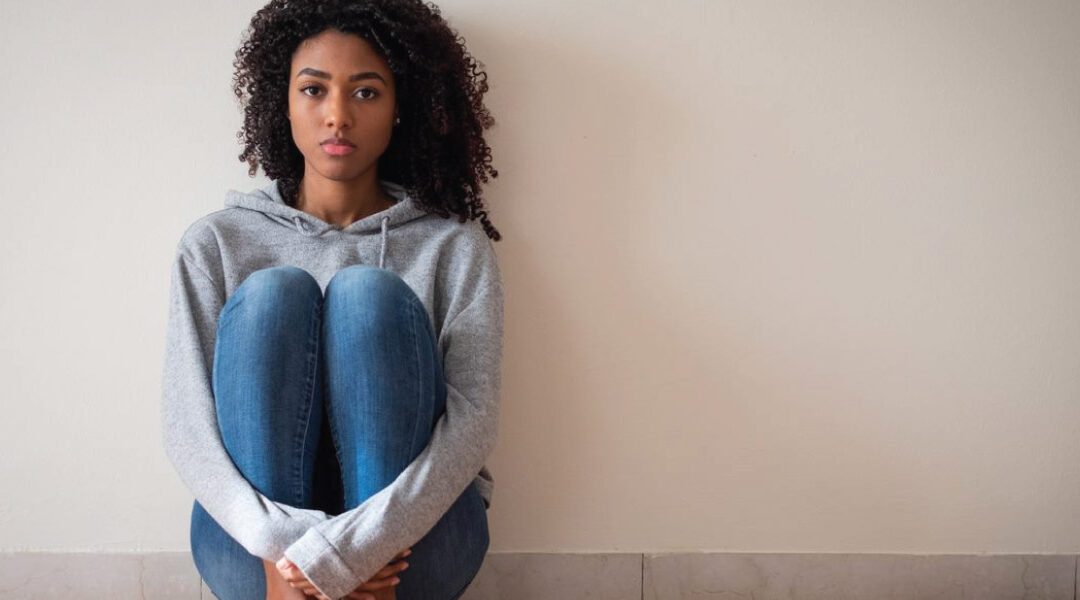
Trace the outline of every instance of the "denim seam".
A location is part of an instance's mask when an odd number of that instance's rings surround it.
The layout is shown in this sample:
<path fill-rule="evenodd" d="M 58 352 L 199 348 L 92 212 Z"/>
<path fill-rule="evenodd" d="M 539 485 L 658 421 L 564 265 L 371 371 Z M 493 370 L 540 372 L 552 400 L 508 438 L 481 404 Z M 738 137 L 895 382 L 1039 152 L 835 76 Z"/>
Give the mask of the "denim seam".
<path fill-rule="evenodd" d="M 423 388 L 419 371 L 421 363 L 418 337 L 416 330 L 417 310 L 422 311 L 426 318 L 426 311 L 422 307 L 418 308 L 416 305 L 416 300 L 411 299 L 410 303 L 414 309 L 410 323 L 414 350 L 416 354 L 416 359 L 415 363 L 417 370 L 416 377 L 418 394 L 416 404 L 418 409 L 424 405 L 425 390 Z M 416 446 L 417 433 L 421 422 L 421 415 L 417 414 L 417 416 L 414 420 L 414 428 L 410 437 L 409 458 L 410 463 L 413 457 L 418 453 Z"/>
<path fill-rule="evenodd" d="M 342 459 L 339 439 L 339 433 L 335 425 L 336 420 L 331 409 L 329 386 L 329 372 L 327 372 L 327 377 L 323 378 L 323 396 L 326 408 L 325 417 L 326 423 L 330 430 L 331 436 L 331 445 L 333 448 L 335 456 L 338 462 L 339 476 L 342 486 L 342 510 L 345 511 L 349 510 L 347 499 L 349 486 L 345 483 L 345 463 Z M 321 327 L 327 327 L 329 322 L 326 318 L 325 303 L 324 298 L 324 312 L 322 320 Z M 324 342 L 329 337 L 323 332 L 322 338 Z"/>
<path fill-rule="evenodd" d="M 339 469 L 342 469 L 342 482 L 344 485 L 343 476 L 344 463 L 342 460 L 342 456 L 340 451 L 338 434 L 334 425 L 336 419 L 330 418 L 329 419 L 330 413 L 328 410 L 327 414 L 328 418 L 327 421 L 330 427 L 332 445 L 334 449 L 336 459 L 338 460 Z"/>
<path fill-rule="evenodd" d="M 309 357 L 307 369 L 309 383 L 307 397 L 307 413 L 302 432 L 298 430 L 299 454 L 299 460 L 295 465 L 294 478 L 295 476 L 297 494 L 295 502 L 301 507 L 304 503 L 303 499 L 304 485 L 304 463 L 307 437 L 311 419 L 311 414 L 314 408 L 315 385 L 317 380 L 319 329 L 320 319 L 319 311 L 321 307 L 320 302 L 313 302 L 312 318 L 309 322 L 314 323 L 308 342 Z"/>

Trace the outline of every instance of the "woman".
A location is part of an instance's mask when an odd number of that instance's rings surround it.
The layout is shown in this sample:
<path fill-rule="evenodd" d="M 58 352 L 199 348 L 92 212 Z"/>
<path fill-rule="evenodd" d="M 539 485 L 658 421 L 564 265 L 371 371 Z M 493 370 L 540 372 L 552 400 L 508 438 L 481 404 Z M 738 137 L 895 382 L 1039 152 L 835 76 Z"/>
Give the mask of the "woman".
<path fill-rule="evenodd" d="M 191 518 L 191 544 L 194 562 L 207 586 L 222 600 L 296 598 L 458 599 L 479 570 L 488 546 L 487 515 L 494 481 L 485 464 L 497 438 L 504 295 L 493 242 L 502 239 L 482 208 L 481 184 L 497 176 L 482 132 L 495 123 L 482 103 L 487 78 L 435 7 L 418 0 L 274 0 L 257 12 L 237 54 L 234 91 L 244 107 L 243 154 L 253 177 L 260 165 L 273 183 L 248 193 L 229 190 L 224 208 L 199 218 L 182 234 L 173 263 L 163 382 L 163 428 L 166 453 L 195 498 Z"/>

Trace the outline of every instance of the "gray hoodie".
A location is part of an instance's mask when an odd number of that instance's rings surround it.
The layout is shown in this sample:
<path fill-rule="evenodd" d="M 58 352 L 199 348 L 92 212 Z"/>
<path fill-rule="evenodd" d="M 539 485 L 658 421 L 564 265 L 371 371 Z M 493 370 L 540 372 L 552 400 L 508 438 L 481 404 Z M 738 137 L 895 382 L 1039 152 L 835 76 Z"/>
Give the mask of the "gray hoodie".
<path fill-rule="evenodd" d="M 494 481 L 485 464 L 497 438 L 503 318 L 503 290 L 494 247 L 478 221 L 461 222 L 424 211 L 401 186 L 383 179 L 382 187 L 398 201 L 391 207 L 340 228 L 284 203 L 275 182 L 249 193 L 228 190 L 224 208 L 197 219 L 181 236 L 171 268 L 170 300 L 162 382 L 162 426 L 165 452 L 186 486 L 217 523 L 250 553 L 274 563 L 284 556 L 294 562 L 323 594 L 338 599 L 372 576 L 402 550 L 415 544 L 432 528 L 471 482 L 476 481 L 486 506 L 490 506 Z M 279 265 L 295 265 L 311 273 L 323 289 L 338 269 L 358 263 L 376 265 L 396 272 L 421 299 L 432 321 L 443 361 L 447 392 L 446 413 L 437 421 L 429 444 L 393 482 L 355 508 L 337 516 L 272 501 L 255 489 L 234 466 L 223 444 L 218 428 L 212 386 L 212 368 L 218 316 L 227 298 L 254 270 Z"/>

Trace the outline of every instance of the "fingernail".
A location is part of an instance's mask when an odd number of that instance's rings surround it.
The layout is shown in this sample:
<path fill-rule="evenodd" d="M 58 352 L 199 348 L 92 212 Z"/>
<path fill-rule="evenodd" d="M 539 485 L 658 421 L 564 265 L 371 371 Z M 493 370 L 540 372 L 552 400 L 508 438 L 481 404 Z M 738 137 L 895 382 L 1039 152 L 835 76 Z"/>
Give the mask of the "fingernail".
<path fill-rule="evenodd" d="M 395 576 L 392 580 L 393 583 L 396 584 L 400 582 L 400 579 L 396 577 Z"/>
<path fill-rule="evenodd" d="M 402 568 L 402 570 L 404 570 L 408 568 L 410 563 L 404 562 Z"/>

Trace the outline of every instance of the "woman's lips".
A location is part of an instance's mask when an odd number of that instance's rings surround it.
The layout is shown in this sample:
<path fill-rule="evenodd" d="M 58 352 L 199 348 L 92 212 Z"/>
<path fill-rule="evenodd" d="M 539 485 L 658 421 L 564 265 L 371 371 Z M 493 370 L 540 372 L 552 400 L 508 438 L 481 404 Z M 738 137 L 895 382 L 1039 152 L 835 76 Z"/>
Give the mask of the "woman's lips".
<path fill-rule="evenodd" d="M 355 146 L 339 144 L 327 143 L 321 146 L 327 154 L 334 156 L 342 156 L 350 154 L 356 150 Z"/>

